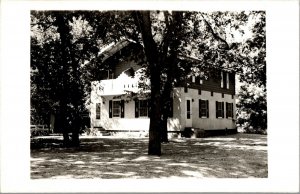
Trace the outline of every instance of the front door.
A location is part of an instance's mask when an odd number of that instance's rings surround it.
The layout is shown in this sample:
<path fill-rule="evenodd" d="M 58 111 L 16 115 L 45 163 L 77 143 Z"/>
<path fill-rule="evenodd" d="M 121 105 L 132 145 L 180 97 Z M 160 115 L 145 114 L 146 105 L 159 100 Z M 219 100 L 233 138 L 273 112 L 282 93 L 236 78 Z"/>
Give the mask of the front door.
<path fill-rule="evenodd" d="M 190 98 L 186 98 L 186 116 L 185 114 L 186 120 L 186 126 L 184 127 L 192 127 L 192 111 L 191 100 Z"/>

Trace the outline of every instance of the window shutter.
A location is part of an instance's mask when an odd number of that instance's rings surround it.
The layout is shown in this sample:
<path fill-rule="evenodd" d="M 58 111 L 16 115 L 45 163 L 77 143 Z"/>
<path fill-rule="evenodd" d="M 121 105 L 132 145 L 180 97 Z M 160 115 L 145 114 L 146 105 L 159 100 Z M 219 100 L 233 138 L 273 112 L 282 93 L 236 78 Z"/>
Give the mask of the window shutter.
<path fill-rule="evenodd" d="M 199 99 L 199 118 L 201 118 L 201 99 Z"/>
<path fill-rule="evenodd" d="M 135 118 L 138 118 L 139 116 L 139 100 L 135 100 Z"/>
<path fill-rule="evenodd" d="M 109 100 L 109 118 L 112 118 L 112 100 Z"/>
<path fill-rule="evenodd" d="M 207 118 L 209 118 L 209 102 L 210 101 L 206 100 L 206 108 L 207 114 Z"/>
<path fill-rule="evenodd" d="M 170 98 L 170 110 L 169 117 L 172 118 L 173 116 L 173 98 Z"/>
<path fill-rule="evenodd" d="M 224 102 L 222 102 L 222 118 L 224 118 Z"/>
<path fill-rule="evenodd" d="M 218 118 L 218 101 L 216 101 L 216 118 Z"/>
<path fill-rule="evenodd" d="M 121 118 L 124 118 L 125 107 L 124 106 L 124 100 L 121 100 Z"/>
<path fill-rule="evenodd" d="M 226 72 L 223 72 L 223 80 L 224 84 L 223 82 L 223 88 L 226 88 L 227 86 Z"/>
<path fill-rule="evenodd" d="M 227 119 L 229 115 L 228 108 L 229 107 L 227 101 L 226 104 L 226 117 Z"/>
<path fill-rule="evenodd" d="M 232 112 L 232 118 L 234 118 L 234 114 L 235 115 L 233 111 L 233 103 L 230 104 L 232 104 L 231 108 Z"/>

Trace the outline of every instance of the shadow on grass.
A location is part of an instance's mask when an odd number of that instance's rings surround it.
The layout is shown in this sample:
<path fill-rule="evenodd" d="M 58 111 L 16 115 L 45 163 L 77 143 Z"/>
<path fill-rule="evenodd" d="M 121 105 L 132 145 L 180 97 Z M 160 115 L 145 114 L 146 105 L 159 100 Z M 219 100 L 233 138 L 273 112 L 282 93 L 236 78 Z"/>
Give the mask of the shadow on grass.
<path fill-rule="evenodd" d="M 172 140 L 167 144 L 162 144 L 162 149 L 163 155 L 159 157 L 147 155 L 148 138 L 132 139 L 110 138 L 81 138 L 81 147 L 77 148 L 61 148 L 61 139 L 43 139 L 38 143 L 45 146 L 38 147 L 34 145 L 37 140 L 33 140 L 31 146 L 31 178 L 35 179 L 44 178 L 98 178 L 107 179 L 130 178 L 155 178 L 190 177 L 199 178 L 206 177 L 229 178 L 243 178 L 252 177 L 267 178 L 268 174 L 267 161 L 267 141 L 266 136 L 258 135 L 237 134 L 228 136 L 199 139 L 176 139 Z"/>

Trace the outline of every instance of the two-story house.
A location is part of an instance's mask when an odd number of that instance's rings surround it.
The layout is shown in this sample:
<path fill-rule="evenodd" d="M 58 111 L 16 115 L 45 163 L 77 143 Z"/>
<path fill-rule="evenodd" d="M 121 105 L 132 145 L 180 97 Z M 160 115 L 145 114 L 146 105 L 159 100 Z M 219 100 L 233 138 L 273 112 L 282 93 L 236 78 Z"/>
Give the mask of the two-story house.
<path fill-rule="evenodd" d="M 148 131 L 150 120 L 148 116 L 148 100 L 146 95 L 142 95 L 138 84 L 140 79 L 143 78 L 143 65 L 138 62 L 138 60 L 122 55 L 122 52 L 128 54 L 132 44 L 136 44 L 127 40 L 123 40 L 102 51 L 103 63 L 107 60 L 111 60 L 107 74 L 103 80 L 96 81 L 92 82 L 90 114 L 91 120 L 91 128 L 101 127 L 109 131 Z M 224 132 L 229 133 L 236 133 L 235 111 L 236 107 L 235 100 L 235 74 L 231 72 L 218 70 L 213 70 L 221 76 L 209 76 L 205 79 L 193 75 L 184 83 L 180 84 L 173 89 L 172 98 L 171 116 L 168 120 L 168 132 L 182 131 L 188 128 L 192 128 L 203 129 L 207 135 L 219 134 Z M 132 94 L 138 94 L 133 99 Z"/>

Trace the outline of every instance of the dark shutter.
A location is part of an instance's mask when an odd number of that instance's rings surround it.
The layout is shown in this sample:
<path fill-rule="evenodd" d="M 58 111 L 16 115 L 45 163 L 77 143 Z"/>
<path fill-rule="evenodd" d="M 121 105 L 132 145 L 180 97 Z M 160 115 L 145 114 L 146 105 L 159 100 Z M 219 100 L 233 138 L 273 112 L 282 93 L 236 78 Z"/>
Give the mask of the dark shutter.
<path fill-rule="evenodd" d="M 224 118 L 224 102 L 222 102 L 222 118 Z"/>
<path fill-rule="evenodd" d="M 207 118 L 209 118 L 209 102 L 210 101 L 206 100 L 206 108 L 207 114 Z"/>
<path fill-rule="evenodd" d="M 201 118 L 201 99 L 199 99 L 199 118 Z"/>
<path fill-rule="evenodd" d="M 225 88 L 227 88 L 227 83 L 226 85 L 227 81 L 226 83 L 227 78 L 226 75 L 227 77 L 226 72 L 223 71 L 222 74 L 223 72 L 223 88 L 227 89 Z"/>
<path fill-rule="evenodd" d="M 170 108 L 169 117 L 172 118 L 173 116 L 173 98 L 170 98 Z"/>
<path fill-rule="evenodd" d="M 226 101 L 226 112 L 225 110 L 226 114 L 226 118 L 228 118 L 228 103 Z"/>
<path fill-rule="evenodd" d="M 231 105 L 232 114 L 232 118 L 234 118 L 234 114 L 235 115 L 233 111 L 233 103 L 231 103 L 232 107 Z"/>
<path fill-rule="evenodd" d="M 124 100 L 121 100 L 121 118 L 124 118 L 125 107 L 124 104 Z"/>
<path fill-rule="evenodd" d="M 112 118 L 112 100 L 109 100 L 109 118 Z"/>
<path fill-rule="evenodd" d="M 218 118 L 218 101 L 216 101 L 216 118 Z"/>
<path fill-rule="evenodd" d="M 135 100 L 135 118 L 138 118 L 139 116 L 139 100 Z"/>

